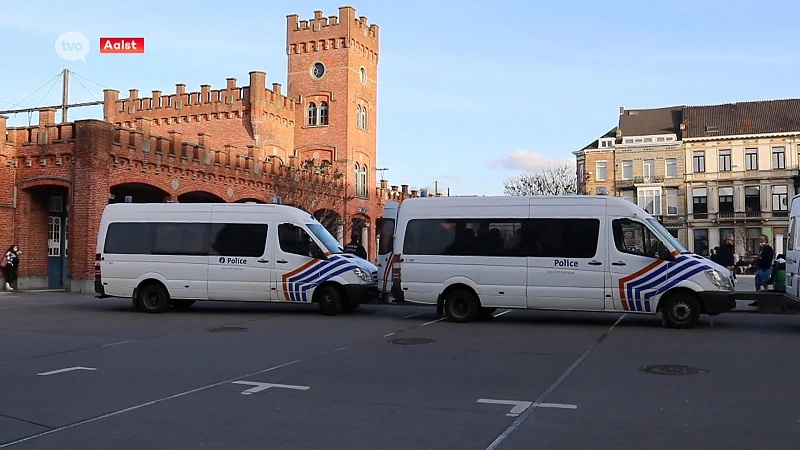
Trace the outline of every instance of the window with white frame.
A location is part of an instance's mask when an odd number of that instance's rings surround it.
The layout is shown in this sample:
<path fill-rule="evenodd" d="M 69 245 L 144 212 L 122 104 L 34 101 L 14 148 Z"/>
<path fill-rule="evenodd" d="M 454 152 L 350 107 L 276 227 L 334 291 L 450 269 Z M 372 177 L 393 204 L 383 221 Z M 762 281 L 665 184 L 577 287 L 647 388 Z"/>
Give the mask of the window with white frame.
<path fill-rule="evenodd" d="M 651 159 L 643 160 L 643 175 L 646 182 L 651 182 L 655 175 L 655 160 Z"/>
<path fill-rule="evenodd" d="M 706 171 L 705 162 L 705 151 L 694 151 L 693 154 L 693 173 L 703 173 Z"/>
<path fill-rule="evenodd" d="M 661 202 L 662 192 L 660 188 L 642 188 L 638 190 L 638 205 L 652 215 L 662 215 L 662 211 Z"/>
<path fill-rule="evenodd" d="M 614 146 L 615 140 L 616 139 L 602 139 L 600 142 L 600 147 L 603 148 L 610 148 Z"/>
<path fill-rule="evenodd" d="M 623 161 L 622 164 L 622 179 L 624 180 L 628 180 L 633 179 L 633 162 L 631 161 Z"/>
<path fill-rule="evenodd" d="M 754 170 L 758 170 L 758 149 L 754 148 L 749 148 L 745 150 L 745 169 L 749 171 Z"/>
<path fill-rule="evenodd" d="M 366 198 L 369 196 L 368 185 L 368 167 L 365 163 L 361 166 L 361 170 L 359 174 L 359 181 L 361 189 L 359 196 Z"/>
<path fill-rule="evenodd" d="M 725 150 L 719 150 L 719 171 L 723 172 L 724 171 L 732 171 L 732 159 L 731 150 L 727 149 Z"/>
<path fill-rule="evenodd" d="M 665 161 L 665 174 L 667 178 L 674 178 L 678 177 L 678 165 L 677 158 L 666 158 Z"/>
<path fill-rule="evenodd" d="M 607 162 L 605 161 L 599 161 L 597 162 L 596 163 L 596 174 L 595 179 L 598 181 L 605 181 L 607 178 Z"/>
<path fill-rule="evenodd" d="M 367 108 L 361 105 L 357 105 L 357 128 L 361 130 L 368 130 Z"/>
<path fill-rule="evenodd" d="M 679 211 L 679 190 L 676 188 L 667 188 L 666 191 L 666 215 L 677 215 Z"/>
<path fill-rule="evenodd" d="M 773 147 L 772 152 L 773 169 L 786 169 L 786 156 L 784 147 Z"/>
<path fill-rule="evenodd" d="M 772 211 L 788 211 L 788 186 L 784 185 L 777 185 L 772 187 Z"/>

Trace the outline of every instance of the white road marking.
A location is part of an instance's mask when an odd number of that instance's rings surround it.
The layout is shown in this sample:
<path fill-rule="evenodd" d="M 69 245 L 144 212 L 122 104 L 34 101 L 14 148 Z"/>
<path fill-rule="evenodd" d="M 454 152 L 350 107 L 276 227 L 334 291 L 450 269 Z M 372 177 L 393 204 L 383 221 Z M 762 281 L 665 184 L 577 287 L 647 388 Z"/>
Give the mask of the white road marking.
<path fill-rule="evenodd" d="M 577 409 L 577 405 L 566 404 L 552 403 L 534 403 L 533 406 L 537 408 L 548 408 L 569 409 Z"/>
<path fill-rule="evenodd" d="M 103 345 L 102 347 L 110 347 L 124 344 L 134 342 L 134 340 L 126 340 L 128 341 L 124 341 L 113 343 Z"/>
<path fill-rule="evenodd" d="M 428 322 L 421 325 L 419 326 L 422 327 L 438 322 L 445 320 L 446 317 L 445 317 L 432 321 Z"/>
<path fill-rule="evenodd" d="M 305 391 L 311 388 L 307 386 L 302 386 L 290 385 L 267 383 L 248 381 L 233 381 L 232 384 L 251 385 L 256 387 L 241 392 L 242 395 L 249 395 L 263 391 L 274 387 L 286 389 L 301 390 Z"/>
<path fill-rule="evenodd" d="M 331 352 L 336 352 L 344 350 L 348 348 L 348 347 L 344 346 L 346 347 L 341 347 L 334 350 Z"/>
<path fill-rule="evenodd" d="M 496 314 L 491 317 L 495 318 L 501 316 L 508 313 L 512 312 L 512 310 L 506 310 L 506 311 L 499 313 Z"/>
<path fill-rule="evenodd" d="M 389 337 L 395 334 L 396 334 L 396 332 L 392 332 L 382 336 L 382 337 L 387 338 L 385 337 Z"/>
<path fill-rule="evenodd" d="M 508 416 L 514 417 L 518 416 L 527 409 L 533 404 L 533 402 L 525 401 L 504 400 L 488 399 L 479 399 L 476 403 L 494 404 L 511 405 L 515 405 L 507 415 Z"/>
<path fill-rule="evenodd" d="M 422 314 L 421 312 L 419 313 L 411 314 L 404 317 L 403 318 L 403 319 L 407 319 L 421 315 Z"/>
<path fill-rule="evenodd" d="M 534 403 L 538 405 L 542 405 L 549 395 L 559 387 L 563 382 L 589 355 L 616 327 L 628 314 L 623 314 L 612 326 L 581 354 L 573 363 Z M 496 450 L 513 432 L 519 428 L 522 424 L 537 408 L 529 408 L 521 415 L 486 448 L 486 450 Z"/>
<path fill-rule="evenodd" d="M 272 371 L 295 364 L 311 358 L 300 359 L 234 378 L 214 383 L 190 390 L 126 408 L 87 419 L 22 438 L 0 445 L 0 449 L 26 442 L 56 433 L 64 431 L 112 417 L 171 400 L 204 391 L 230 383 L 239 379 L 258 375 Z"/>
<path fill-rule="evenodd" d="M 94 371 L 97 369 L 95 368 L 91 368 L 78 366 L 76 367 L 72 367 L 61 369 L 50 371 L 48 372 L 38 373 L 37 376 L 47 376 L 62 373 L 78 370 Z"/>

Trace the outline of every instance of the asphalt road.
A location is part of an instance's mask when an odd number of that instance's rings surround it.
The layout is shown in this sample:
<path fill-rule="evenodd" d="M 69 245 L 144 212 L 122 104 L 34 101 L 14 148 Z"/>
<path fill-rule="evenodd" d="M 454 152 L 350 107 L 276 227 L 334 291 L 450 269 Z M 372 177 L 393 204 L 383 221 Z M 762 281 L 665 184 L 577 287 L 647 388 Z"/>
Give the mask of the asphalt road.
<path fill-rule="evenodd" d="M 69 450 L 302 449 L 456 449 L 460 450 L 601 449 L 796 449 L 800 444 L 800 403 L 798 399 L 800 317 L 728 313 L 691 330 L 662 329 L 659 318 L 628 315 L 511 311 L 484 323 L 456 324 L 436 320 L 434 309 L 424 307 L 366 306 L 354 314 L 325 318 L 316 309 L 288 305 L 198 304 L 191 311 L 149 315 L 130 311 L 130 302 L 59 293 L 24 294 L 0 294 L 0 448 Z M 650 374 L 639 369 L 653 365 L 685 365 L 700 371 L 684 375 Z M 522 402 L 518 413 L 499 401 Z M 233 330 L 209 331 L 221 327 L 241 327 Z"/>

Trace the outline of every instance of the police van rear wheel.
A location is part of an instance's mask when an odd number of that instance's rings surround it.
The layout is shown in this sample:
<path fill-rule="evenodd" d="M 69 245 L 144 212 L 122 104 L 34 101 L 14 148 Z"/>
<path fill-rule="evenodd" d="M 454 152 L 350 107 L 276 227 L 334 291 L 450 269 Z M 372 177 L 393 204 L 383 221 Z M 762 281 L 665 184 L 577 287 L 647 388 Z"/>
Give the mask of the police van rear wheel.
<path fill-rule="evenodd" d="M 464 289 L 457 289 L 452 291 L 445 297 L 444 304 L 444 308 L 446 316 L 449 320 L 459 323 L 465 323 L 475 320 L 479 313 L 480 309 L 480 303 L 476 295 L 471 291 Z"/>
<path fill-rule="evenodd" d="M 318 295 L 317 302 L 319 303 L 321 312 L 325 315 L 332 316 L 338 315 L 342 310 L 342 300 L 338 291 L 331 286 L 324 286 Z"/>
<path fill-rule="evenodd" d="M 162 286 L 152 283 L 154 284 L 146 284 L 139 289 L 137 299 L 137 305 L 139 310 L 148 313 L 161 313 L 167 310 L 170 305 L 170 301 L 168 293 Z"/>
<path fill-rule="evenodd" d="M 664 300 L 661 309 L 662 317 L 667 327 L 681 329 L 689 329 L 695 327 L 699 320 L 700 316 L 700 305 L 691 295 L 685 294 L 673 294 Z"/>

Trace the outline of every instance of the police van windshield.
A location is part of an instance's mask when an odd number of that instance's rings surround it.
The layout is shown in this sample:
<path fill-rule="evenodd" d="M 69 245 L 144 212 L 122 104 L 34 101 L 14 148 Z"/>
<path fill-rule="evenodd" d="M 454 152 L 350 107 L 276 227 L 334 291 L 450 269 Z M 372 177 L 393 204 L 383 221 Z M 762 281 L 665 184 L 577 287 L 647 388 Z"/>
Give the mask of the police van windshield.
<path fill-rule="evenodd" d="M 663 239 L 669 243 L 674 249 L 680 253 L 690 253 L 656 220 L 652 218 L 646 218 L 647 221 L 651 226 L 659 235 Z"/>
<path fill-rule="evenodd" d="M 338 242 L 321 224 L 311 223 L 313 224 L 307 224 L 308 228 L 324 246 L 326 251 L 335 254 L 344 253 Z"/>

